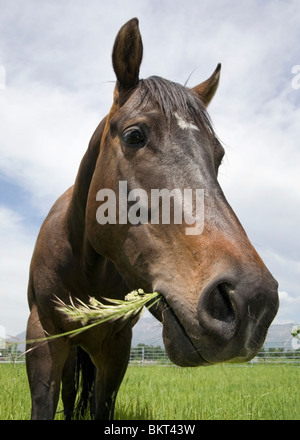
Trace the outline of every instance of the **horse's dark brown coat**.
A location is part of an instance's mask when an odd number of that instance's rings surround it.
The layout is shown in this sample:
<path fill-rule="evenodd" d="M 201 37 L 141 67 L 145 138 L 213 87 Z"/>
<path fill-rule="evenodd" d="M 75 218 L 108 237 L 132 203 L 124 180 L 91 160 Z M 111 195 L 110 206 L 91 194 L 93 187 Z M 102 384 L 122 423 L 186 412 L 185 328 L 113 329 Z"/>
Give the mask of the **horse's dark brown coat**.
<path fill-rule="evenodd" d="M 92 136 L 88 149 L 82 160 L 74 186 L 65 192 L 54 204 L 40 230 L 31 263 L 28 293 L 30 312 L 27 329 L 27 339 L 35 339 L 69 330 L 76 327 L 55 309 L 56 296 L 65 302 L 77 298 L 87 303 L 90 296 L 122 299 L 132 288 L 142 288 L 147 292 L 158 290 L 166 300 L 150 311 L 163 322 L 163 336 L 166 349 L 171 360 L 181 366 L 209 365 L 218 362 L 247 360 L 254 356 L 263 343 L 268 328 L 278 309 L 277 284 L 254 249 L 224 196 L 217 180 L 217 174 L 224 152 L 214 133 L 205 109 L 216 91 L 220 73 L 220 65 L 208 80 L 192 89 L 155 77 L 144 80 L 138 79 L 143 50 L 137 20 L 133 19 L 122 27 L 116 39 L 113 51 L 113 65 L 117 79 L 112 107 Z M 32 399 L 32 419 L 51 419 L 55 415 L 61 382 L 66 417 L 71 417 L 76 393 L 75 372 L 76 345 L 80 347 L 88 354 L 96 369 L 94 396 L 92 411 L 94 418 L 112 418 L 117 392 L 128 364 L 133 326 L 136 318 L 125 323 L 121 321 L 101 325 L 72 338 L 62 338 L 40 344 L 29 344 L 26 362 Z M 152 188 L 205 189 L 205 227 L 200 236 L 186 236 L 185 225 L 124 224 L 100 225 L 95 218 L 99 204 L 95 196 L 100 188 L 111 188 L 118 194 L 118 182 L 126 179 L 129 188 L 142 188 L 149 193 Z M 138 149 L 126 146 L 122 140 L 123 133 L 131 126 L 143 130 L 146 146 Z"/>

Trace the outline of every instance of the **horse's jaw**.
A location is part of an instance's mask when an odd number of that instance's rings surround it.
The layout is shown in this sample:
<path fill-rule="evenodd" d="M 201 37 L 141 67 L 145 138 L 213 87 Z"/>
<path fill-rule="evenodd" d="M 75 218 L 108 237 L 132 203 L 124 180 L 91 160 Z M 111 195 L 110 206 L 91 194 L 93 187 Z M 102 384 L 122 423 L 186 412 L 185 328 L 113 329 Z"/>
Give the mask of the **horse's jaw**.
<path fill-rule="evenodd" d="M 175 364 L 182 367 L 187 367 L 204 366 L 211 365 L 201 355 L 189 337 L 182 324 L 173 310 L 163 298 L 159 303 L 154 306 L 150 310 L 154 317 L 164 324 L 162 333 L 164 345 L 169 359 Z"/>
<path fill-rule="evenodd" d="M 165 348 L 169 358 L 176 365 L 183 367 L 191 367 L 209 365 L 201 356 L 199 352 L 193 344 L 182 325 L 171 308 L 167 308 L 162 312 L 163 332 L 163 339 Z"/>

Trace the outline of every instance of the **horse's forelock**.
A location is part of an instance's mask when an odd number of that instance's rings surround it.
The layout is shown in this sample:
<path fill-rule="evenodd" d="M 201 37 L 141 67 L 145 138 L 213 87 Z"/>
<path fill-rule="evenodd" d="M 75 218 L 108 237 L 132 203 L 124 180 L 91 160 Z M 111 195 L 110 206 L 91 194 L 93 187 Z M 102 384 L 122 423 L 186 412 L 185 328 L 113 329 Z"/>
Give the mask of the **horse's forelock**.
<path fill-rule="evenodd" d="M 153 76 L 139 81 L 138 89 L 140 94 L 140 106 L 146 106 L 149 101 L 155 102 L 168 121 L 170 121 L 172 117 L 176 113 L 187 119 L 191 119 L 204 127 L 208 132 L 213 133 L 213 130 L 210 119 L 203 104 L 197 95 L 192 90 L 177 83 L 169 81 L 157 76 Z"/>

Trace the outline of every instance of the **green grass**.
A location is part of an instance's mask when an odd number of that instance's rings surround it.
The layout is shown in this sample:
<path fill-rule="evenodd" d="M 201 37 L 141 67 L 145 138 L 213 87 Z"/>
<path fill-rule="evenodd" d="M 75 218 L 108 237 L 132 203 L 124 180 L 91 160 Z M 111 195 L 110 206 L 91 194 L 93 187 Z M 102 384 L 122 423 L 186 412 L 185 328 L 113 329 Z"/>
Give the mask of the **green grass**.
<path fill-rule="evenodd" d="M 141 367 L 129 366 L 118 396 L 115 415 L 116 419 L 127 420 L 234 420 L 291 420 L 300 418 L 300 396 L 299 392 L 300 368 L 287 365 L 219 366 L 192 369 L 192 368 L 183 369 L 171 366 L 164 367 L 150 366 Z M 0 365 L 0 420 L 7 420 L 29 419 L 30 414 L 30 398 L 25 369 L 25 365 Z M 62 418 L 62 414 L 58 413 L 57 418 Z M 62 409 L 60 402 L 58 410 Z"/>
<path fill-rule="evenodd" d="M 28 419 L 30 416 L 30 397 L 28 384 L 26 374 L 25 364 L 0 364 L 0 420 L 17 420 Z"/>
<path fill-rule="evenodd" d="M 279 419 L 283 420 L 300 418 L 300 397 L 299 393 L 300 375 L 300 368 L 288 366 L 268 366 L 262 365 L 252 366 L 229 366 L 220 365 L 211 367 L 192 369 L 182 369 L 174 367 L 130 367 L 121 388 L 117 406 L 116 417 L 122 419 L 133 418 L 138 414 L 141 419 L 192 420 L 238 420 Z"/>

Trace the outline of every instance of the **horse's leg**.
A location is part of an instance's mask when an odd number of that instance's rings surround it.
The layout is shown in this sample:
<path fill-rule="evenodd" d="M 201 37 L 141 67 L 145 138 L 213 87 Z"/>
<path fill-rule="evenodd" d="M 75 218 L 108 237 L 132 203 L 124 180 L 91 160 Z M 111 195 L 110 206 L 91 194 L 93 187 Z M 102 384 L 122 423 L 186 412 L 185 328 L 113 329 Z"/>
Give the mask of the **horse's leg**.
<path fill-rule="evenodd" d="M 115 403 L 119 387 L 126 371 L 129 359 L 131 343 L 132 333 L 131 327 L 129 327 L 104 343 L 98 357 L 92 359 L 97 368 L 96 383 L 96 400 L 95 419 L 99 419 L 112 420 L 114 416 L 114 411 Z"/>
<path fill-rule="evenodd" d="M 76 372 L 76 347 L 73 347 L 71 350 L 69 355 L 65 363 L 62 374 L 62 399 L 64 407 L 64 414 L 66 420 L 70 420 L 73 415 L 74 405 L 77 391 L 76 386 L 76 380 L 75 376 Z"/>
<path fill-rule="evenodd" d="M 55 339 L 48 342 L 41 342 L 27 345 L 27 350 L 31 349 L 26 356 L 26 365 L 31 394 L 32 407 L 31 416 L 32 419 L 52 419 L 54 418 L 59 396 L 60 384 L 63 367 L 69 352 L 69 346 L 61 339 Z M 46 337 L 36 306 L 33 306 L 29 318 L 27 328 L 27 340 L 36 339 Z M 47 320 L 44 322 L 48 332 L 56 331 Z"/>

